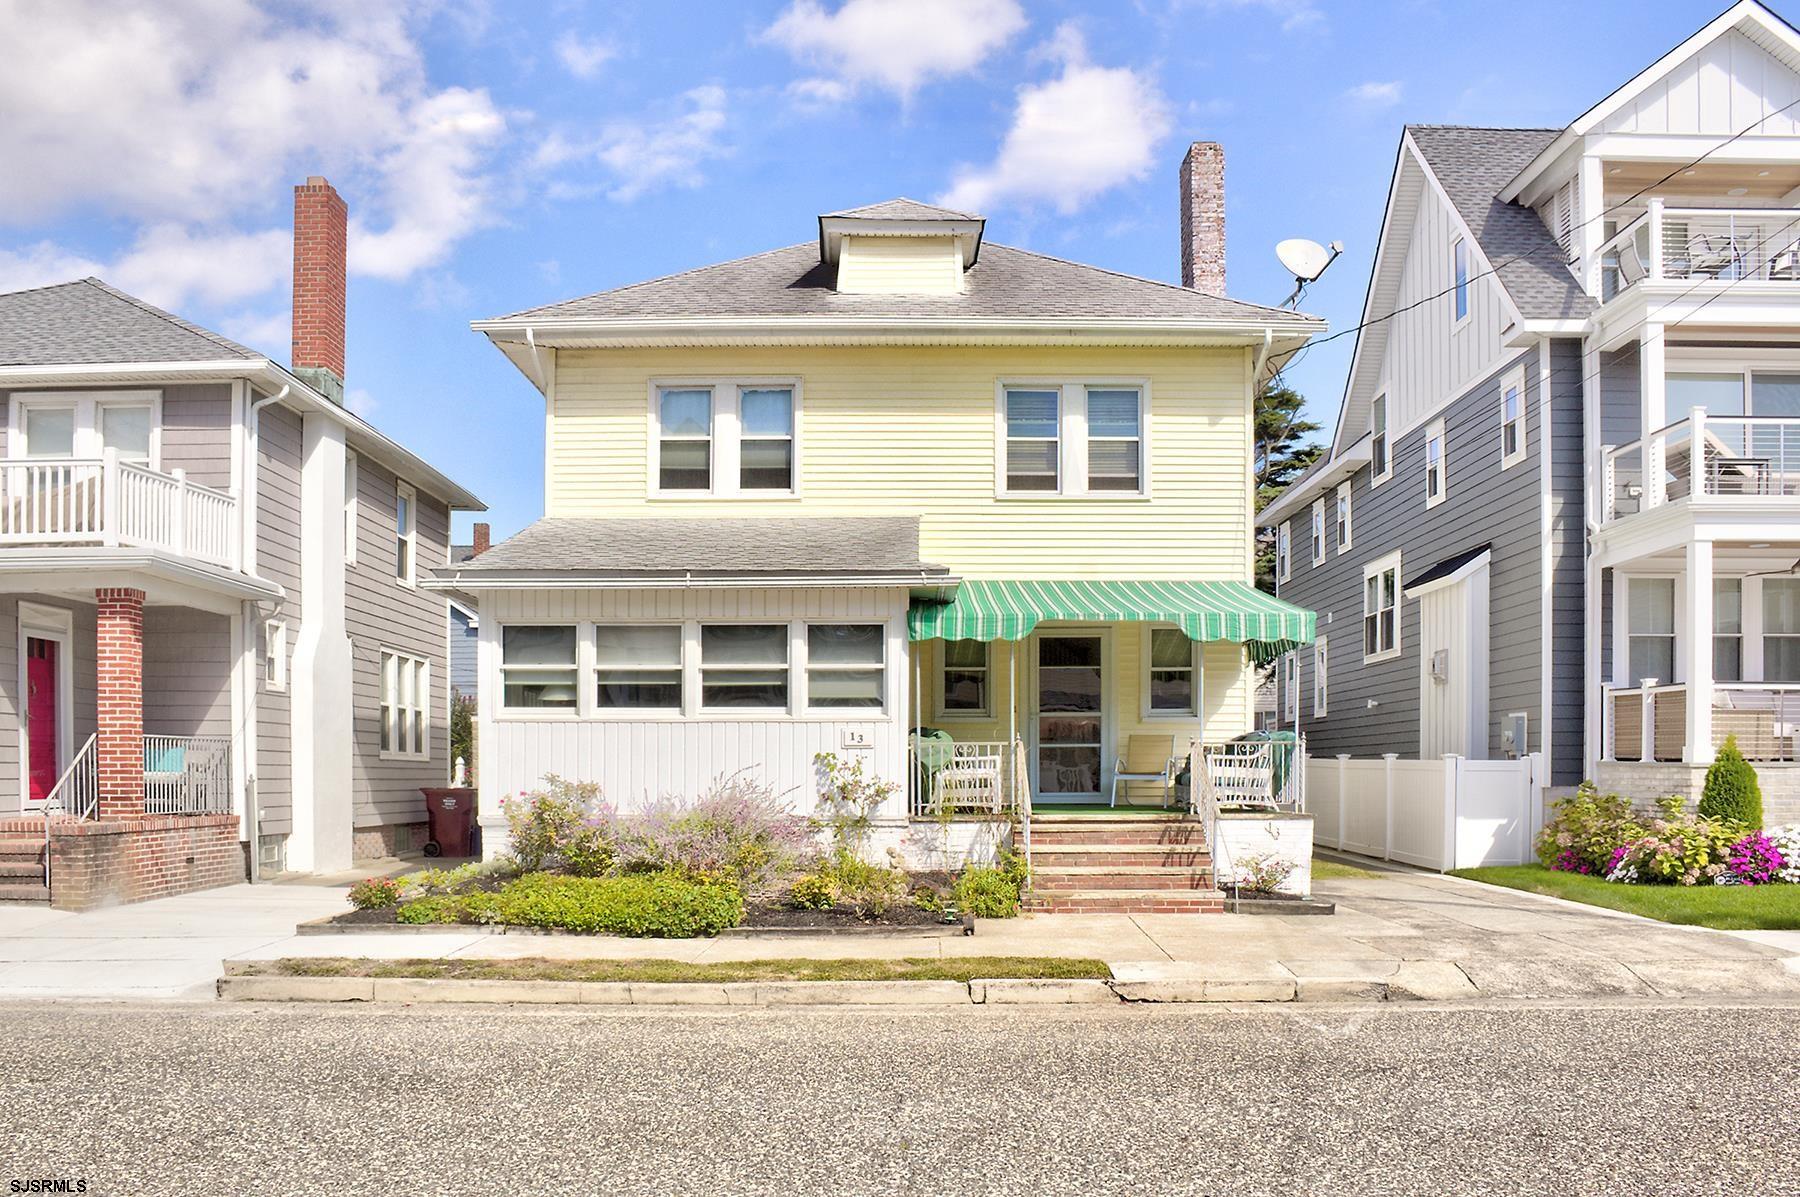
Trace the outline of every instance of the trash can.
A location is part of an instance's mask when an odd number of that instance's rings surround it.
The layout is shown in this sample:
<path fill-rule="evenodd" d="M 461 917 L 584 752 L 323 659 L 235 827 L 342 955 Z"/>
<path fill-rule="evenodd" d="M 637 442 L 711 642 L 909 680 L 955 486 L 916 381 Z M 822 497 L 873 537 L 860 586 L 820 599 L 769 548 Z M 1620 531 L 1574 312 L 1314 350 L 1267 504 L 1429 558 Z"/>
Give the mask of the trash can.
<path fill-rule="evenodd" d="M 429 838 L 423 850 L 427 857 L 469 857 L 475 854 L 474 831 L 474 817 L 476 805 L 476 793 L 473 789 L 455 788 L 424 788 L 428 818 Z"/>

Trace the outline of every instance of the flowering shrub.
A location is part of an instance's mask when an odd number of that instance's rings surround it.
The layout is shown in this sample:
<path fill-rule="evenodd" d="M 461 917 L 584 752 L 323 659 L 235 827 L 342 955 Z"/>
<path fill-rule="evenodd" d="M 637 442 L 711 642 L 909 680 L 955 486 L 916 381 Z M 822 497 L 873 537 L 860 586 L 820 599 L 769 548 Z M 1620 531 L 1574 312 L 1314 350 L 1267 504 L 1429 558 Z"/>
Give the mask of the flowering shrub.
<path fill-rule="evenodd" d="M 797 909 L 821 910 L 830 908 L 836 902 L 837 894 L 835 882 L 827 875 L 815 873 L 803 876 L 794 881 L 790 888 L 788 901 L 789 905 Z"/>
<path fill-rule="evenodd" d="M 508 824 L 512 854 L 522 872 L 530 872 L 557 865 L 576 875 L 593 876 L 607 871 L 613 860 L 607 830 L 614 817 L 611 808 L 602 802 L 598 784 L 572 782 L 555 775 L 547 775 L 542 789 L 502 800 L 502 809 Z"/>
<path fill-rule="evenodd" d="M 403 887 L 399 880 L 384 878 L 371 878 L 359 881 L 351 886 L 348 899 L 352 906 L 360 910 L 391 908 L 400 902 Z"/>
<path fill-rule="evenodd" d="M 1739 840 L 1729 851 L 1724 875 L 1716 879 L 1721 884 L 1762 885 L 1779 881 L 1787 862 L 1783 854 L 1763 832 L 1754 832 Z"/>
<path fill-rule="evenodd" d="M 1800 884 L 1800 824 L 1789 824 L 1770 829 L 1766 833 L 1769 842 L 1782 856 L 1785 863 L 1777 876 L 1779 883 Z"/>
<path fill-rule="evenodd" d="M 1289 878 L 1298 867 L 1294 862 L 1272 854 L 1250 855 L 1237 863 L 1235 885 L 1240 890 L 1258 893 L 1275 893 Z"/>
<path fill-rule="evenodd" d="M 633 814 L 613 814 L 610 835 L 620 870 L 627 872 L 675 871 L 697 879 L 716 880 L 730 884 L 746 895 L 768 889 L 778 878 L 791 872 L 812 845 L 807 819 L 789 811 L 783 801 L 763 783 L 742 771 L 717 779 L 708 792 L 692 802 L 668 796 Z"/>
<path fill-rule="evenodd" d="M 1628 800 L 1616 794 L 1602 794 L 1590 783 L 1584 782 L 1575 794 L 1555 802 L 1556 814 L 1539 835 L 1536 847 L 1540 860 L 1545 866 L 1559 871 L 1603 875 L 1610 871 L 1615 849 L 1645 835 L 1645 830 Z"/>
<path fill-rule="evenodd" d="M 1589 875 L 1596 873 L 1595 868 L 1578 852 L 1573 848 L 1564 848 L 1548 866 L 1551 870 Z M 1627 849 L 1620 847 L 1613 852 L 1606 867 L 1607 872 L 1616 867 Z"/>
<path fill-rule="evenodd" d="M 1681 799 L 1671 796 L 1658 802 L 1659 814 L 1648 821 L 1640 834 L 1614 849 L 1608 858 L 1604 876 L 1610 881 L 1628 883 L 1692 885 L 1714 883 L 1729 876 L 1728 858 L 1736 844 L 1745 837 L 1743 826 L 1685 813 Z"/>

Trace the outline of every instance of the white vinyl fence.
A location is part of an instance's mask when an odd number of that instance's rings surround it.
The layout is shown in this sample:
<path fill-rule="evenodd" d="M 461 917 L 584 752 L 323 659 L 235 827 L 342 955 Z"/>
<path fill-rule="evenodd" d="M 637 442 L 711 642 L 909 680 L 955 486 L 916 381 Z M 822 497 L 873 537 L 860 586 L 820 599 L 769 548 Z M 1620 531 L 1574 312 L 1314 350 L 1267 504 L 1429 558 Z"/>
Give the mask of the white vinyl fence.
<path fill-rule="evenodd" d="M 1314 840 L 1319 845 L 1438 870 L 1521 863 L 1533 860 L 1532 842 L 1543 818 L 1542 757 L 1535 754 L 1515 760 L 1479 761 L 1452 756 L 1437 760 L 1402 760 L 1392 754 L 1378 759 L 1306 758 L 1307 811 L 1315 817 Z"/>

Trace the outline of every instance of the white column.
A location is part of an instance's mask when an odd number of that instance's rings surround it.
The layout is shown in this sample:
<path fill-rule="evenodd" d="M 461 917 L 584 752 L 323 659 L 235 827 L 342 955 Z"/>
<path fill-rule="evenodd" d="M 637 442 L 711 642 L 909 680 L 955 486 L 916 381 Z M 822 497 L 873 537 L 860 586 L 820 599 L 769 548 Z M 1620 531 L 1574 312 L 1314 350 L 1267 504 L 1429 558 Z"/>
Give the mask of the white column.
<path fill-rule="evenodd" d="M 1643 473 L 1644 507 L 1656 506 L 1663 501 L 1664 489 L 1661 443 L 1653 439 L 1654 432 L 1664 424 L 1666 376 L 1664 326 L 1659 323 L 1646 323 L 1642 331 L 1640 343 L 1640 382 L 1641 466 Z"/>
<path fill-rule="evenodd" d="M 1713 697 L 1713 547 L 1712 541 L 1695 539 L 1687 545 L 1686 618 L 1682 634 L 1687 643 L 1686 711 L 1687 717 L 1685 761 L 1695 764 L 1710 764 L 1714 758 L 1712 727 Z"/>

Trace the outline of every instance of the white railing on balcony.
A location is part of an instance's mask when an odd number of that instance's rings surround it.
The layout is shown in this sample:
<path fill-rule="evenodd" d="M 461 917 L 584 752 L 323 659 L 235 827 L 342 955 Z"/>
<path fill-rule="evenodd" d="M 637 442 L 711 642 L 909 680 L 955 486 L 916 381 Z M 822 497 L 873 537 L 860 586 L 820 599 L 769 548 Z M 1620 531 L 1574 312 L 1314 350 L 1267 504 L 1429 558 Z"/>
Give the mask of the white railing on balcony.
<path fill-rule="evenodd" d="M 1800 737 L 1800 684 L 1767 682 L 1716 682 L 1713 687 L 1712 738 L 1715 750 L 1731 737 L 1747 759 L 1759 762 L 1790 762 L 1800 759 L 1796 744 Z M 1651 684 L 1631 687 L 1607 687 L 1603 707 L 1606 723 L 1605 746 L 1609 759 L 1623 761 L 1682 761 L 1686 739 L 1688 687 L 1682 684 Z"/>
<path fill-rule="evenodd" d="M 184 814 L 229 813 L 233 808 L 231 788 L 230 740 L 226 737 L 146 735 L 144 739 L 144 809 L 146 814 Z"/>
<path fill-rule="evenodd" d="M 1695 408 L 1687 418 L 1657 430 L 1646 439 L 1603 449 L 1601 484 L 1605 522 L 1680 499 L 1800 498 L 1800 419 L 1785 417 L 1714 416 Z"/>
<path fill-rule="evenodd" d="M 1600 250 L 1601 300 L 1608 300 L 1645 280 L 1715 280 L 1725 282 L 1800 282 L 1800 208 L 1709 208 L 1667 207 L 1661 199 L 1650 200 L 1648 209 L 1604 242 Z"/>
<path fill-rule="evenodd" d="M 104 459 L 16 459 L 0 462 L 0 546 L 90 544 L 155 548 L 229 568 L 237 568 L 237 500 L 232 494 L 193 483 L 180 469 L 165 473 L 119 459 L 110 453 Z"/>

